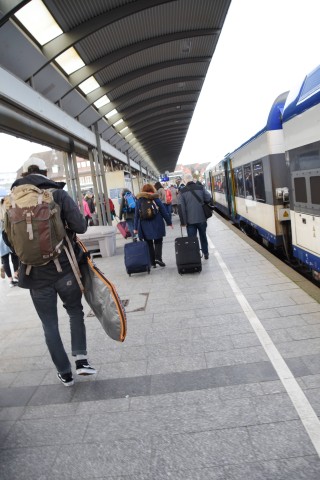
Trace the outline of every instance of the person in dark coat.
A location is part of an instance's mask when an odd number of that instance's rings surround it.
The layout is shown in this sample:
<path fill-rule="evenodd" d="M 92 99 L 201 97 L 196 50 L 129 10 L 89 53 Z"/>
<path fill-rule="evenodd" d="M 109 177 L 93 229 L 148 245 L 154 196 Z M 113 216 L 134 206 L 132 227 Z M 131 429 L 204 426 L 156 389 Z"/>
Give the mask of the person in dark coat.
<path fill-rule="evenodd" d="M 212 200 L 211 194 L 201 185 L 195 183 L 191 174 L 185 174 L 184 179 L 185 187 L 181 188 L 178 198 L 178 208 L 181 226 L 186 226 L 188 236 L 195 236 L 199 233 L 201 247 L 205 260 L 209 259 L 208 241 L 206 236 L 207 220 L 203 212 L 202 203 L 210 203 Z"/>
<path fill-rule="evenodd" d="M 136 204 L 134 222 L 134 233 L 138 235 L 140 240 L 145 240 L 148 244 L 151 262 L 151 263 L 154 268 L 158 265 L 162 267 L 166 267 L 162 259 L 163 238 L 166 234 L 165 223 L 172 228 L 173 228 L 171 220 L 164 205 L 159 198 L 158 193 L 155 193 L 154 187 L 150 184 L 145 184 L 142 189 L 142 190 L 136 197 L 137 201 Z M 158 212 L 151 220 L 141 220 L 139 213 L 142 198 L 152 199 L 158 208 Z"/>
<path fill-rule="evenodd" d="M 29 289 L 32 300 L 43 327 L 46 343 L 53 362 L 57 370 L 58 377 L 62 384 L 67 387 L 74 384 L 71 366 L 59 332 L 57 304 L 57 296 L 61 299 L 70 319 L 71 340 L 72 354 L 75 358 L 76 373 L 80 375 L 91 375 L 97 372 L 88 362 L 87 357 L 86 333 L 83 309 L 81 299 L 82 293 L 64 249 L 58 258 L 62 271 L 58 272 L 55 263 L 51 260 L 47 264 L 31 268 L 30 274 L 26 273 L 26 265 L 21 263 L 18 276 L 19 287 Z M 47 178 L 47 169 L 44 161 L 40 158 L 32 157 L 23 164 L 23 178 L 19 178 L 12 184 L 11 189 L 17 186 L 30 184 L 42 189 L 53 189 L 53 199 L 60 207 L 62 223 L 67 226 L 70 239 L 73 240 L 74 233 L 84 233 L 87 229 L 86 220 L 79 210 L 78 206 L 63 188 L 65 184 L 61 182 L 55 182 Z M 81 254 L 74 244 L 76 254 L 80 258 Z M 6 241 L 8 245 L 8 237 Z"/>

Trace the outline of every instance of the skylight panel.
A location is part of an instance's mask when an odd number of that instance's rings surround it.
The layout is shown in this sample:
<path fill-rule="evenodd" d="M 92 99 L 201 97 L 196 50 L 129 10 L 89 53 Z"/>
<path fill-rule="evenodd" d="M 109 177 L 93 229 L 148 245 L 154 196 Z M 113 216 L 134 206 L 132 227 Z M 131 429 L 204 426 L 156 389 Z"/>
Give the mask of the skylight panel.
<path fill-rule="evenodd" d="M 73 47 L 71 47 L 63 53 L 57 57 L 56 58 L 55 60 L 68 75 L 74 72 L 85 65 L 85 64 L 81 58 Z"/>
<path fill-rule="evenodd" d="M 122 123 L 124 123 L 123 119 L 122 118 L 120 119 L 113 124 L 114 127 L 118 126 Z"/>
<path fill-rule="evenodd" d="M 127 135 L 129 131 L 129 127 L 127 126 L 126 126 L 120 130 L 119 133 L 121 133 L 121 135 L 125 137 L 126 133 Z"/>
<path fill-rule="evenodd" d="M 98 108 L 100 108 L 105 105 L 109 103 L 110 103 L 110 99 L 106 96 L 108 95 L 104 95 L 95 102 L 94 101 L 94 105 Z"/>
<path fill-rule="evenodd" d="M 86 94 L 90 93 L 100 86 L 93 76 L 92 76 L 86 80 L 80 84 L 79 83 L 79 88 Z"/>
<path fill-rule="evenodd" d="M 114 115 L 118 113 L 119 112 L 115 109 L 112 110 L 104 116 L 107 118 L 108 119 Z"/>
<path fill-rule="evenodd" d="M 43 45 L 62 34 L 63 32 L 49 12 L 42 2 L 41 0 L 32 0 L 18 11 L 15 15 L 16 17 L 30 33 L 39 43 L 41 45 Z"/>

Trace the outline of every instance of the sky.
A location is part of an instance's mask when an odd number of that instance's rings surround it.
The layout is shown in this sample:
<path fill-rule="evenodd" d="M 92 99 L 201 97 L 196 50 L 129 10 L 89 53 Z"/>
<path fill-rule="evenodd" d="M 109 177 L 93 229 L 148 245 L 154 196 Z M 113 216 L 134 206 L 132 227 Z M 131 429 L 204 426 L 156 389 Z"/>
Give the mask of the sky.
<path fill-rule="evenodd" d="M 265 126 L 271 105 L 278 95 L 295 87 L 306 75 L 319 65 L 320 30 L 319 26 L 320 0 L 232 0 L 217 46 L 215 51 L 177 164 L 188 164 L 220 161 L 226 154 L 234 150 Z M 15 172 L 32 153 L 49 150 L 49 148 L 0 133 L 0 142 L 2 154 L 0 172 Z"/>

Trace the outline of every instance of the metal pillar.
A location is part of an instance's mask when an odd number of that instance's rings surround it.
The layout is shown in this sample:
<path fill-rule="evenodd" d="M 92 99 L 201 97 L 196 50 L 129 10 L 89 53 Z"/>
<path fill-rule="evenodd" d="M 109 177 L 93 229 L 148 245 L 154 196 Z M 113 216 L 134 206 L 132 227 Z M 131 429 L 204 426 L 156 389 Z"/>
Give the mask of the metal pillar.
<path fill-rule="evenodd" d="M 132 172 L 131 168 L 130 159 L 128 151 L 126 153 L 127 160 L 129 171 L 131 187 L 131 192 L 134 194 L 133 182 L 132 177 Z"/>
<path fill-rule="evenodd" d="M 71 157 L 72 155 L 72 161 L 75 179 L 76 189 L 77 197 L 79 204 L 80 210 L 84 215 L 83 204 L 83 198 L 81 190 L 77 165 L 76 155 L 75 152 L 72 152 Z"/>
<path fill-rule="evenodd" d="M 72 189 L 70 179 L 70 174 L 68 166 L 68 157 L 66 152 L 62 152 L 63 157 L 63 161 L 65 173 L 66 180 L 68 192 L 71 197 L 72 195 Z"/>
<path fill-rule="evenodd" d="M 96 204 L 98 207 L 99 212 L 100 210 L 101 221 L 101 225 L 106 225 L 107 223 L 106 211 L 105 208 L 103 194 L 102 175 L 100 169 L 100 165 L 98 159 L 98 154 L 96 149 L 93 150 L 94 159 L 94 163 L 96 174 L 98 193 L 98 195 L 96 199 Z"/>
<path fill-rule="evenodd" d="M 94 193 L 97 209 L 97 213 L 98 217 L 99 225 L 103 224 L 102 218 L 101 209 L 97 179 L 95 167 L 94 155 L 92 149 L 89 149 L 88 153 L 89 157 L 91 173 L 92 180 Z"/>
<path fill-rule="evenodd" d="M 107 215 L 107 223 L 112 226 L 111 211 L 110 213 L 109 200 L 107 186 L 105 173 L 103 161 L 103 157 L 101 147 L 100 136 L 98 130 L 98 126 L 95 122 L 94 129 L 96 137 L 97 149 L 99 163 L 102 182 L 104 192 L 105 206 L 106 211 Z"/>
<path fill-rule="evenodd" d="M 67 155 L 67 169 L 69 173 L 70 189 L 70 194 L 75 202 L 77 203 L 77 195 L 76 182 L 74 169 L 73 167 L 72 154 L 68 152 Z"/>

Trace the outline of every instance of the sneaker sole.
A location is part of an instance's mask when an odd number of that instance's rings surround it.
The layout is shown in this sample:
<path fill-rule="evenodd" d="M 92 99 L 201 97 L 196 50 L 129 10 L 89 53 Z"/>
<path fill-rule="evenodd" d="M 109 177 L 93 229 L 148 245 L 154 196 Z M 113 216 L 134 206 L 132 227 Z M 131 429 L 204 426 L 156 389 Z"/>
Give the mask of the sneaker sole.
<path fill-rule="evenodd" d="M 78 375 L 88 376 L 89 375 L 93 375 L 97 373 L 96 370 L 79 369 L 77 369 L 76 372 Z"/>
<path fill-rule="evenodd" d="M 73 380 L 69 382 L 63 382 L 59 377 L 58 375 L 57 377 L 61 384 L 65 386 L 66 387 L 70 387 L 74 385 L 74 380 Z"/>
<path fill-rule="evenodd" d="M 64 385 L 66 387 L 70 387 L 74 385 L 74 380 L 71 382 L 64 382 L 59 379 L 62 385 Z"/>

